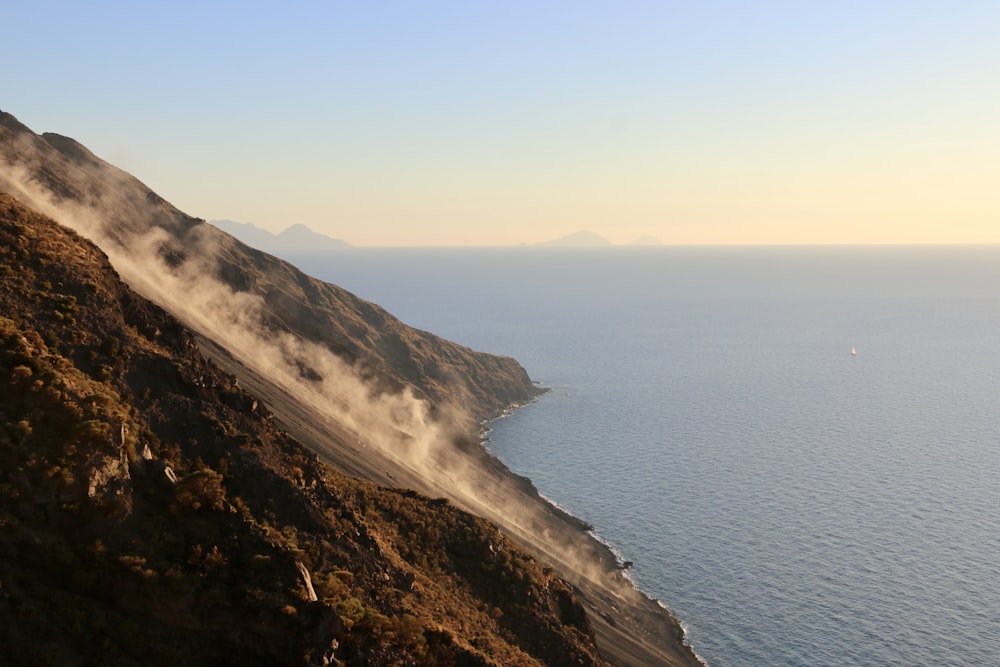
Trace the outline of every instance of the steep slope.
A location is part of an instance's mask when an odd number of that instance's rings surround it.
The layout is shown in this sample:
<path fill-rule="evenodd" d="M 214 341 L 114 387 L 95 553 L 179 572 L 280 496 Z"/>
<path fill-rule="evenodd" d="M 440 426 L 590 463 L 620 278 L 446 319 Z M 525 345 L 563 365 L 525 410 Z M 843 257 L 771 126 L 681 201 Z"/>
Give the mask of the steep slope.
<path fill-rule="evenodd" d="M 90 237 L 101 247 L 130 287 L 154 301 L 197 332 L 200 349 L 270 407 L 277 424 L 338 469 L 373 481 L 443 498 L 492 522 L 572 584 L 586 607 L 603 655 L 616 664 L 681 665 L 697 663 L 675 618 L 636 590 L 622 575 L 611 552 L 585 532 L 587 528 L 543 501 L 529 482 L 514 475 L 477 443 L 478 421 L 536 393 L 524 370 L 514 360 L 476 352 L 408 327 L 378 308 L 340 289 L 309 278 L 286 263 L 249 248 L 212 227 L 177 211 L 132 177 L 103 162 L 74 141 L 57 135 L 36 135 L 10 116 L 0 114 L 0 187 L 27 199 L 37 208 Z"/>
<path fill-rule="evenodd" d="M 501 535 L 494 527 L 447 504 L 353 479 L 334 471 L 276 426 L 271 415 L 228 374 L 200 356 L 195 341 L 180 324 L 122 284 L 100 251 L 77 235 L 0 194 L 0 652 L 6 664 L 202 665 L 231 664 L 354 664 L 377 665 L 601 664 L 587 620 L 570 587 Z"/>
<path fill-rule="evenodd" d="M 260 298 L 261 317 L 273 332 L 288 332 L 332 351 L 382 391 L 398 391 L 407 386 L 433 406 L 478 419 L 489 418 L 512 403 L 524 401 L 538 394 L 524 370 L 512 359 L 475 352 L 428 333 L 412 329 L 379 308 L 335 286 L 309 278 L 287 263 L 247 246 L 201 220 L 183 214 L 130 175 L 102 161 L 72 139 L 52 133 L 37 135 L 6 112 L 0 114 L 0 191 L 7 191 L 98 242 L 114 258 L 115 250 L 104 246 L 115 243 L 123 254 L 135 256 L 142 244 L 153 244 L 138 271 L 143 272 L 158 258 L 175 268 L 188 264 L 240 293 Z M 165 297 L 137 285 L 148 298 Z M 125 275 L 133 284 L 141 277 Z"/>

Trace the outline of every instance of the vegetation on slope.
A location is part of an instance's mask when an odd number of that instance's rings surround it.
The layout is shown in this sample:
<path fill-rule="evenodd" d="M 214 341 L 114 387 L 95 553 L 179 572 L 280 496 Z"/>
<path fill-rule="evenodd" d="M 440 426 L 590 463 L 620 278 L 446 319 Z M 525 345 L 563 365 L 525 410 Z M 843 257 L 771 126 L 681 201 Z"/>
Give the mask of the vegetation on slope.
<path fill-rule="evenodd" d="M 569 586 L 515 546 L 494 527 L 446 503 L 348 478 L 325 465 L 276 426 L 265 408 L 199 353 L 190 334 L 169 316 L 122 285 L 96 246 L 0 194 L 0 652 L 9 664 L 355 664 L 378 665 L 601 664 L 587 619 Z"/>
<path fill-rule="evenodd" d="M 364 378 L 391 394 L 406 386 L 435 407 L 466 414 L 477 420 L 494 417 L 513 403 L 524 402 L 539 393 L 522 367 L 512 358 L 477 352 L 404 324 L 383 309 L 336 286 L 309 277 L 285 261 L 249 247 L 203 221 L 179 211 L 131 175 L 103 161 L 73 139 L 53 133 L 35 134 L 10 114 L 0 111 L 0 166 L 9 165 L 0 171 L 0 191 L 7 191 L 29 202 L 24 187 L 63 208 L 83 213 L 105 241 L 133 247 L 136 239 L 156 228 L 166 233 L 160 252 L 172 265 L 194 260 L 235 291 L 262 298 L 269 326 L 276 332 L 291 332 L 305 340 L 323 346 L 360 371 Z"/>

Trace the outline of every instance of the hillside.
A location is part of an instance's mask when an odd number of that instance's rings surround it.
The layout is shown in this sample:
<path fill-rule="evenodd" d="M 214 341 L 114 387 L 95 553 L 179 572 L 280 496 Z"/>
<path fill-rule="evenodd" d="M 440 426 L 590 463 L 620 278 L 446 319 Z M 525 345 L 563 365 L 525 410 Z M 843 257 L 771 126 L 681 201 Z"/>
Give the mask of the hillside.
<path fill-rule="evenodd" d="M 479 422 L 538 394 L 525 371 L 515 360 L 474 351 L 405 325 L 380 308 L 336 287 L 310 278 L 287 263 L 249 247 L 209 225 L 178 211 L 132 176 L 102 161 L 72 139 L 51 134 L 37 135 L 8 114 L 0 114 L 0 188 L 95 241 L 130 288 L 159 305 L 195 333 L 193 345 L 271 410 L 273 423 L 337 470 L 383 485 L 440 499 L 488 520 L 571 585 L 585 610 L 603 656 L 616 665 L 696 665 L 677 620 L 625 580 L 611 551 L 587 533 L 586 528 L 542 499 L 529 481 L 514 475 L 478 443 Z"/>
<path fill-rule="evenodd" d="M 537 392 L 523 369 L 513 359 L 478 353 L 429 333 L 410 328 L 374 304 L 362 300 L 339 287 L 310 278 L 286 262 L 244 244 L 207 223 L 182 213 L 127 173 L 102 161 L 73 139 L 49 132 L 38 136 L 11 115 L 0 110 L 0 165 L 0 191 L 8 192 L 99 243 L 132 287 L 174 312 L 169 301 L 178 297 L 163 290 L 162 275 L 152 275 L 157 262 L 175 270 L 183 266 L 203 278 L 211 278 L 231 291 L 256 298 L 259 317 L 269 336 L 286 332 L 328 350 L 354 368 L 364 380 L 374 382 L 376 391 L 398 392 L 406 386 L 437 407 L 448 406 L 477 420 L 493 416 L 510 404 L 531 399 Z M 209 323 L 193 321 L 179 313 L 187 325 L 203 331 Z M 197 288 L 207 289 L 204 279 Z"/>
<path fill-rule="evenodd" d="M 319 664 L 325 659 L 351 664 L 600 664 L 586 617 L 568 586 L 486 523 L 439 501 L 353 479 L 331 469 L 276 426 L 271 415 L 229 375 L 201 356 L 194 340 L 178 322 L 124 286 L 97 247 L 0 194 L 0 580 L 0 651 L 7 664 Z"/>

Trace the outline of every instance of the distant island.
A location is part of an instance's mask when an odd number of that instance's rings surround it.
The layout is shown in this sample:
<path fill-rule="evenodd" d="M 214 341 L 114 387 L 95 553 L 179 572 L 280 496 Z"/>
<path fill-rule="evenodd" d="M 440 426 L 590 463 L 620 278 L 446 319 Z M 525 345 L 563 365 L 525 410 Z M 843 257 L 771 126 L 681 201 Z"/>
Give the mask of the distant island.
<path fill-rule="evenodd" d="M 294 224 L 278 234 L 273 233 L 250 223 L 243 223 L 230 220 L 214 220 L 209 223 L 254 248 L 278 255 L 288 252 L 322 252 L 352 248 L 350 244 L 343 240 L 330 237 L 312 230 L 302 224 Z"/>
<path fill-rule="evenodd" d="M 552 247 L 599 247 L 610 246 L 613 244 L 609 240 L 593 232 L 589 231 L 583 230 L 552 240 L 536 244 L 537 246 Z"/>
<path fill-rule="evenodd" d="M 552 240 L 534 244 L 539 247 L 566 247 L 587 248 L 608 247 L 614 245 L 610 240 L 594 232 L 587 230 L 583 230 Z M 660 246 L 664 244 L 657 238 L 649 235 L 640 237 L 626 245 L 635 246 Z"/>
<path fill-rule="evenodd" d="M 302 224 L 295 224 L 277 234 L 253 224 L 222 219 L 209 221 L 212 225 L 249 246 L 256 249 L 286 258 L 304 253 L 321 253 L 349 249 L 354 247 L 350 243 L 314 231 Z M 582 230 L 554 239 L 524 246 L 555 248 L 602 248 L 616 246 L 608 238 L 589 230 Z M 637 238 L 623 246 L 638 246 L 651 247 L 664 245 L 657 237 L 646 235 Z"/>

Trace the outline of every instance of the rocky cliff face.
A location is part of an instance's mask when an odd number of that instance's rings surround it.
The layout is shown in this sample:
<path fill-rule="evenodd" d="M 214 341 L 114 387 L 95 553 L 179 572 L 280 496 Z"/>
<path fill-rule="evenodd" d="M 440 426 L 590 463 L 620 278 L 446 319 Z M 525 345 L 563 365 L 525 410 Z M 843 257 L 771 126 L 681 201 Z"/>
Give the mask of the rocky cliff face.
<path fill-rule="evenodd" d="M 491 525 L 443 502 L 369 484 L 334 471 L 279 428 L 271 415 L 236 379 L 200 355 L 195 338 L 177 321 L 121 283 L 100 250 L 77 235 L 0 194 L 0 651 L 6 664 L 356 664 L 377 665 L 600 664 L 588 621 L 570 587 L 510 542 Z"/>
<path fill-rule="evenodd" d="M 432 410 L 447 410 L 452 418 L 462 414 L 478 421 L 493 416 L 510 404 L 525 401 L 538 393 L 525 372 L 514 359 L 476 352 L 433 335 L 407 326 L 376 305 L 363 300 L 338 287 L 308 277 L 288 263 L 247 246 L 219 230 L 174 208 L 130 175 L 106 163 L 72 139 L 52 133 L 37 135 L 6 112 L 0 112 L 0 177 L 0 191 L 7 191 L 96 241 L 115 259 L 117 253 L 142 262 L 142 266 L 117 266 L 130 282 L 153 301 L 171 298 L 143 280 L 142 273 L 151 273 L 157 260 L 175 271 L 197 271 L 201 278 L 213 278 L 246 301 L 253 299 L 259 324 L 271 336 L 287 333 L 334 353 L 379 392 L 398 392 L 408 387 L 418 398 L 427 400 Z M 186 323 L 197 329 L 205 324 L 192 319 Z"/>
<path fill-rule="evenodd" d="M 584 527 L 543 501 L 528 481 L 514 476 L 475 441 L 479 420 L 537 394 L 525 372 L 513 359 L 479 353 L 408 327 L 376 306 L 247 247 L 203 222 L 180 213 L 128 174 L 106 164 L 70 138 L 35 133 L 0 111 L 0 187 L 95 241 L 130 287 L 162 307 L 196 333 L 193 337 L 165 315 L 135 316 L 150 306 L 135 295 L 104 302 L 111 310 L 95 319 L 97 337 L 68 347 L 59 347 L 74 336 L 81 317 L 72 310 L 91 296 L 56 288 L 61 280 L 50 273 L 18 288 L 45 304 L 68 329 L 17 331 L 35 349 L 70 360 L 85 376 L 126 382 L 106 403 L 147 411 L 135 425 L 126 413 L 94 425 L 104 449 L 84 470 L 77 464 L 49 464 L 26 492 L 33 495 L 40 482 L 70 476 L 58 493 L 78 493 L 85 485 L 89 499 L 80 507 L 104 503 L 122 525 L 166 531 L 166 523 L 142 523 L 148 512 L 192 512 L 246 522 L 264 531 L 230 545 L 271 538 L 305 563 L 319 602 L 326 596 L 346 629 L 457 647 L 457 664 L 596 661 L 587 637 L 591 627 L 605 657 L 615 664 L 697 665 L 678 623 L 654 602 L 637 592 L 618 570 L 613 554 L 586 533 Z M 441 606 L 437 614 L 400 604 L 428 575 L 411 567 L 417 562 L 452 582 L 465 607 Z M 361 575 L 325 550 L 353 533 L 385 558 L 356 556 L 373 565 Z M 139 568 L 177 545 L 158 542 L 151 533 L 123 544 L 115 554 Z M 203 623 L 181 614 L 177 623 L 222 628 L 263 594 L 228 599 L 225 614 Z M 141 370 L 117 365 L 172 341 L 171 353 L 191 352 L 190 362 L 159 357 Z M 182 544 L 216 563 L 215 546 L 231 564 L 222 535 L 232 530 L 231 522 L 211 537 Z M 19 250 L 23 234 L 14 227 L 8 260 L 12 276 L 37 253 Z M 340 645 L 374 657 L 371 664 L 398 664 L 364 642 L 334 635 Z M 352 481 L 322 467 L 315 455 L 349 474 L 402 490 L 387 492 Z M 257 629 L 235 623 L 229 647 L 253 646 Z M 555 570 L 529 576 L 524 553 L 513 549 L 511 539 Z M 342 510 L 360 521 L 350 527 L 328 528 L 319 519 Z M 42 264 L 59 265 L 84 253 L 76 244 L 50 255 Z M 240 556 L 255 563 L 295 564 L 266 550 Z M 297 518 L 277 527 L 277 509 L 268 503 L 282 503 Z M 535 613 L 535 602 L 558 606 L 558 621 Z M 456 510 L 453 505 L 494 522 L 504 535 Z M 281 569 L 282 582 L 301 581 L 298 566 Z M 266 487 L 269 499 L 253 507 L 247 497 Z M 97 325 L 101 316 L 121 326 L 113 334 Z M 427 618 L 420 631 L 411 634 L 408 617 Z M 363 592 L 339 584 L 361 580 L 374 587 Z M 271 437 L 248 431 L 248 422 L 272 430 Z M 305 634 L 334 632 L 307 621 Z M 390 522 L 385 530 L 369 531 L 379 517 Z M 338 622 L 321 609 L 316 623 Z M 325 576 L 315 575 L 315 563 L 329 563 Z M 14 533 L 17 545 L 31 545 L 25 533 Z M 409 489 L 450 502 L 424 501 Z M 23 418 L 10 422 L 12 443 Z M 441 555 L 422 557 L 425 542 Z M 19 383 L 26 371 L 10 369 Z"/>

